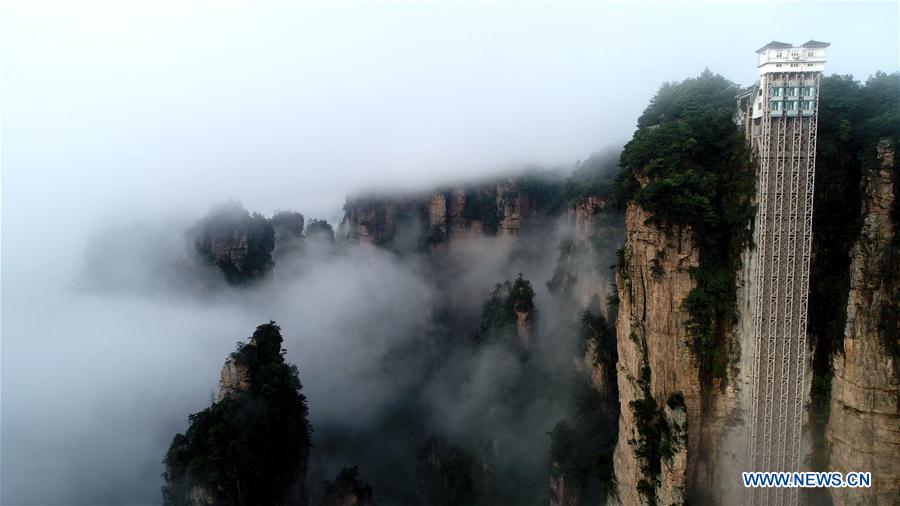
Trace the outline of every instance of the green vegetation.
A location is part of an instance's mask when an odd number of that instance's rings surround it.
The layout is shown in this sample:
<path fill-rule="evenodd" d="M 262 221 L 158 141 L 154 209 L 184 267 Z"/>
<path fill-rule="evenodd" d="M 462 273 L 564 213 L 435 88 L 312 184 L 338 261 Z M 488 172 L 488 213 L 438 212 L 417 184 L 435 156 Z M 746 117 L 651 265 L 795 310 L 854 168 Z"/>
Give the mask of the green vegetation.
<path fill-rule="evenodd" d="M 551 476 L 561 476 L 571 477 L 579 475 L 583 467 L 582 463 L 583 457 L 580 452 L 579 436 L 576 432 L 566 420 L 561 420 L 554 428 L 550 434 L 551 440 Z"/>
<path fill-rule="evenodd" d="M 690 315 L 689 326 L 693 349 L 702 377 L 705 381 L 724 376 L 727 363 L 724 334 L 735 319 L 736 273 L 740 264 L 740 252 L 750 238 L 749 225 L 754 213 L 751 201 L 754 184 L 751 155 L 744 138 L 732 122 L 734 99 L 739 87 L 724 78 L 707 70 L 697 77 L 663 85 L 639 119 L 637 131 L 621 153 L 620 164 L 623 168 L 618 179 L 621 194 L 652 214 L 648 221 L 664 228 L 679 227 L 679 231 L 689 228 L 700 251 L 700 266 L 690 272 L 697 285 L 683 302 Z"/>
<path fill-rule="evenodd" d="M 643 477 L 637 484 L 638 491 L 648 504 L 657 505 L 656 489 L 658 485 L 663 459 L 671 459 L 678 449 L 687 430 L 687 426 L 678 426 L 667 419 L 663 408 L 654 397 L 650 388 L 652 372 L 648 362 L 647 347 L 645 339 L 633 332 L 631 338 L 641 347 L 643 364 L 639 376 L 636 381 L 643 395 L 628 403 L 632 413 L 637 437 L 629 439 L 628 442 L 632 447 Z M 667 397 L 666 404 L 670 410 L 685 410 L 685 402 L 682 392 L 674 392 Z"/>
<path fill-rule="evenodd" d="M 632 446 L 644 477 L 638 483 L 638 492 L 644 496 L 649 504 L 656 504 L 656 489 L 659 480 L 662 460 L 672 459 L 679 448 L 687 431 L 687 427 L 678 426 L 668 420 L 663 409 L 659 406 L 649 390 L 645 388 L 643 397 L 630 402 L 630 406 L 633 414 L 638 437 L 628 441 Z M 680 392 L 669 395 L 667 402 L 668 407 L 673 410 L 684 410 L 684 399 Z"/>
<path fill-rule="evenodd" d="M 880 309 L 878 324 L 878 331 L 881 338 L 881 342 L 888 354 L 893 360 L 895 377 L 900 377 L 900 302 L 900 251 L 900 234 L 895 233 L 891 242 L 883 253 L 881 268 L 883 274 L 882 283 L 890 290 L 884 299 L 892 302 L 884 303 Z M 899 181 L 896 164 L 894 181 Z M 894 190 L 897 194 L 899 184 L 895 183 Z M 895 208 L 899 199 L 895 194 Z M 899 226 L 895 216 L 894 227 Z"/>
<path fill-rule="evenodd" d="M 475 339 L 477 344 L 505 343 L 516 343 L 516 328 L 517 312 L 528 312 L 530 319 L 534 320 L 536 312 L 533 300 L 534 292 L 531 283 L 520 273 L 513 283 L 506 281 L 501 284 L 497 284 L 483 305 L 480 329 Z"/>
<path fill-rule="evenodd" d="M 610 151 L 591 154 L 584 162 L 576 162 L 573 172 L 566 182 L 564 190 L 565 201 L 574 202 L 593 195 L 613 200 L 617 197 L 617 177 L 619 170 L 619 153 Z"/>
<path fill-rule="evenodd" d="M 164 502 L 172 505 L 185 504 L 185 495 L 193 485 L 199 485 L 213 491 L 226 504 L 277 504 L 283 501 L 306 463 L 310 446 L 310 426 L 307 420 L 307 407 L 296 367 L 284 362 L 280 329 L 274 322 L 257 327 L 249 344 L 240 343 L 230 357 L 235 363 L 246 367 L 249 372 L 250 389 L 227 396 L 206 409 L 189 416 L 189 430 L 174 437 L 164 460 L 166 485 L 163 490 Z"/>
<path fill-rule="evenodd" d="M 862 84 L 848 75 L 834 75 L 822 78 L 820 89 L 816 173 L 813 218 L 813 254 L 811 266 L 808 328 L 813 344 L 813 371 L 810 420 L 812 443 L 811 465 L 814 470 L 828 470 L 829 456 L 823 430 L 829 418 L 833 353 L 842 349 L 846 319 L 847 298 L 850 286 L 850 251 L 859 236 L 861 225 L 861 200 L 860 187 L 862 174 L 881 165 L 876 158 L 876 145 L 885 139 L 897 148 L 900 137 L 900 73 L 889 74 L 877 73 Z M 897 286 L 900 245 L 896 233 L 887 251 L 883 252 L 880 280 L 886 286 Z M 897 305 L 886 304 L 882 307 L 881 332 L 887 352 L 898 358 L 897 339 L 898 317 L 891 314 Z M 899 224 L 897 207 L 900 199 L 895 199 L 894 222 Z M 900 181 L 896 162 L 894 168 L 894 181 Z M 895 198 L 899 185 L 894 184 Z"/>
<path fill-rule="evenodd" d="M 643 397 L 630 401 L 629 406 L 632 412 L 637 437 L 627 440 L 632 447 L 643 477 L 637 484 L 638 491 L 650 505 L 656 505 L 656 490 L 661 470 L 661 459 L 660 446 L 663 438 L 668 428 L 665 422 L 665 418 L 650 390 L 650 367 L 645 363 L 641 371 L 641 377 L 638 381 L 643 393 Z"/>
<path fill-rule="evenodd" d="M 580 355 L 584 356 L 590 346 L 595 352 L 593 359 L 595 365 L 604 365 L 610 374 L 608 380 L 615 382 L 614 370 L 615 366 L 615 329 L 614 325 L 610 325 L 602 314 L 593 312 L 586 309 L 582 314 L 580 325 Z M 595 298 L 592 307 L 599 307 L 599 301 Z"/>
<path fill-rule="evenodd" d="M 501 218 L 501 210 L 497 202 L 509 203 L 523 194 L 527 199 L 529 212 L 545 216 L 552 215 L 561 209 L 563 202 L 563 193 L 564 179 L 548 171 L 530 170 L 512 178 L 510 188 L 501 194 L 497 194 L 498 185 L 501 181 L 497 180 L 478 185 L 467 186 L 464 190 L 465 200 L 464 217 L 468 222 L 477 221 L 481 223 L 486 233 L 493 234 L 497 232 Z"/>
<path fill-rule="evenodd" d="M 514 178 L 514 190 L 504 197 L 515 198 L 520 191 L 527 196 L 532 211 L 541 215 L 550 215 L 560 211 L 564 202 L 564 187 L 566 183 L 564 179 L 552 173 L 532 170 Z"/>
<path fill-rule="evenodd" d="M 616 250 L 616 262 L 615 267 L 621 278 L 627 282 L 630 278 L 631 258 L 631 251 L 627 250 L 623 247 Z"/>

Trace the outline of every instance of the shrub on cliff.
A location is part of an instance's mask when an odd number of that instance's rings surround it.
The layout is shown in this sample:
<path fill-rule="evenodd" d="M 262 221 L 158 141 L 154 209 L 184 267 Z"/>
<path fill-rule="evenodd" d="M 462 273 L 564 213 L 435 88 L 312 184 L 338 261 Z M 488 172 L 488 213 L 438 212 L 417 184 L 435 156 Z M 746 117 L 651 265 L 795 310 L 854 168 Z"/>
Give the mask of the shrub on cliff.
<path fill-rule="evenodd" d="M 303 481 L 310 445 L 310 427 L 307 417 L 307 407 L 296 367 L 284 362 L 280 329 L 273 321 L 257 327 L 250 342 L 238 344 L 230 359 L 249 370 L 250 388 L 225 397 L 208 408 L 189 416 L 189 427 L 186 433 L 175 435 L 164 460 L 166 485 L 163 490 L 164 503 L 173 505 L 186 504 L 188 496 L 195 487 L 205 490 L 223 504 L 279 504 L 292 501 L 291 495 L 303 490 Z"/>

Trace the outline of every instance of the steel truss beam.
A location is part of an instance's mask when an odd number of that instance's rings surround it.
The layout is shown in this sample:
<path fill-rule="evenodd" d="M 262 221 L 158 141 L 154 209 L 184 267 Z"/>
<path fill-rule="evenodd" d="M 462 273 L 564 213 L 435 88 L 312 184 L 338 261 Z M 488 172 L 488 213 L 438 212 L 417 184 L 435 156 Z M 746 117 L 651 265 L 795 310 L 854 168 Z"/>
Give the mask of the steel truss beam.
<path fill-rule="evenodd" d="M 756 270 L 752 290 L 753 312 L 752 317 L 751 398 L 749 432 L 749 471 L 799 471 L 805 391 L 806 335 L 818 103 L 819 73 L 785 73 L 767 74 L 761 82 L 763 111 L 759 133 L 750 139 L 758 155 L 755 262 Z M 805 116 L 802 107 L 796 108 L 796 115 L 789 115 L 783 108 L 780 115 L 774 115 L 770 105 L 773 87 L 801 87 L 814 81 L 816 107 L 812 116 Z M 747 502 L 751 504 L 796 505 L 798 501 L 797 489 L 748 489 Z"/>

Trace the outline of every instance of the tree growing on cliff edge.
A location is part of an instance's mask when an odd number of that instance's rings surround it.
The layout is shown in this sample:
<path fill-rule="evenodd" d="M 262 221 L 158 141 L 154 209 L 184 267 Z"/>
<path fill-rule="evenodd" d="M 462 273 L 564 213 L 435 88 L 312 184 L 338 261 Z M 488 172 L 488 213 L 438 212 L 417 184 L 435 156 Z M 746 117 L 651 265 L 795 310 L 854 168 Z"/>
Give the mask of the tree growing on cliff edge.
<path fill-rule="evenodd" d="M 243 504 L 247 505 L 302 504 L 305 500 L 305 476 L 310 444 L 311 428 L 307 418 L 308 410 L 297 368 L 284 362 L 280 328 L 273 322 L 257 327 L 249 343 L 240 343 L 229 358 L 233 363 L 246 369 L 249 376 L 249 388 L 226 396 L 208 408 L 189 416 L 189 427 L 186 433 L 175 435 L 164 460 L 165 466 L 163 495 L 164 503 L 170 505 L 187 504 L 192 494 L 202 493 L 215 504 Z"/>

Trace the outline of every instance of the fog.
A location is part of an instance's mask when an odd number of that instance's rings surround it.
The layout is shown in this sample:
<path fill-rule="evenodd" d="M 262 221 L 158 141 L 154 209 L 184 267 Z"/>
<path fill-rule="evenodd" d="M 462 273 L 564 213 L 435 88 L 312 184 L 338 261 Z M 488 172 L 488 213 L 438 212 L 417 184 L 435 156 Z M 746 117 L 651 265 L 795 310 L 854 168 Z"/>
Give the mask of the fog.
<path fill-rule="evenodd" d="M 234 197 L 256 212 L 292 209 L 338 224 L 345 195 L 376 190 L 408 190 L 511 170 L 530 164 L 563 168 L 631 135 L 636 119 L 661 82 L 694 76 L 706 67 L 744 85 L 755 80 L 755 49 L 772 39 L 801 43 L 810 38 L 831 42 L 827 72 L 864 76 L 898 69 L 897 8 L 893 3 L 589 4 L 268 4 L 193 2 L 73 3 L 12 1 L 0 5 L 0 169 L 2 198 L 0 303 L 0 501 L 5 504 L 146 504 L 159 502 L 161 459 L 174 433 L 185 430 L 187 415 L 207 406 L 225 356 L 260 323 L 275 319 L 283 327 L 288 360 L 299 365 L 321 449 L 312 452 L 329 477 L 337 466 L 365 462 L 342 462 L 347 453 L 326 443 L 376 423 L 421 376 L 398 359 L 424 335 L 438 334 L 428 315 L 437 297 L 449 297 L 463 316 L 476 316 L 492 285 L 523 271 L 534 284 L 545 326 L 557 324 L 545 287 L 565 225 L 549 223 L 538 250 L 524 256 L 500 240 L 466 243 L 447 260 L 456 282 L 452 291 L 440 292 L 425 259 L 347 245 L 338 255 L 319 254 L 280 264 L 268 282 L 245 291 L 229 288 L 198 294 L 177 275 L 185 253 L 184 230 L 216 203 Z M 444 368 L 423 389 L 424 425 L 450 432 L 476 407 L 481 387 L 503 368 L 501 357 L 477 356 L 462 369 Z M 522 423 L 529 431 L 554 419 L 562 407 L 534 405 L 535 420 Z M 372 446 L 357 453 L 370 459 L 383 449 Z"/>
<path fill-rule="evenodd" d="M 184 270 L 187 222 L 119 223 L 91 234 L 91 247 L 67 260 L 81 269 L 65 282 L 27 281 L 10 276 L 20 291 L 4 298 L 3 494 L 3 503 L 66 504 L 70 503 L 141 504 L 159 502 L 161 459 L 173 435 L 186 428 L 186 416 L 207 406 L 217 387 L 218 373 L 228 353 L 260 323 L 275 319 L 282 326 L 288 361 L 299 365 L 315 429 L 311 482 L 331 477 L 344 465 L 357 464 L 378 485 L 395 494 L 409 493 L 412 481 L 377 481 L 380 472 L 409 479 L 415 456 L 430 433 L 462 437 L 466 421 L 482 414 L 499 378 L 515 373 L 522 365 L 510 354 L 490 348 L 470 357 L 472 333 L 453 326 L 437 326 L 430 318 L 439 297 L 454 308 L 455 317 L 477 325 L 481 304 L 494 284 L 526 271 L 535 284 L 539 310 L 550 309 L 545 283 L 550 278 L 565 221 L 548 223 L 532 237 L 519 240 L 487 238 L 461 242 L 439 257 L 403 254 L 346 243 L 337 248 L 310 248 L 280 260 L 270 278 L 255 287 L 230 287 L 222 281 L 206 287 L 201 273 Z M 529 411 L 535 420 L 521 420 L 506 436 L 512 441 L 528 432 L 543 437 L 561 415 L 562 405 L 549 406 L 539 399 Z M 421 417 L 414 432 L 384 426 L 385 417 L 411 403 Z M 551 364 L 562 337 L 544 333 L 556 341 L 541 342 L 541 364 Z M 517 445 L 520 451 L 546 451 L 547 439 Z M 543 326 L 556 325 L 553 311 L 540 319 Z M 457 339 L 456 346 L 435 347 L 436 340 Z M 448 357 L 429 355 L 428 350 L 451 350 Z M 392 460 L 407 464 L 407 468 L 384 468 Z M 454 280 L 448 285 L 435 279 L 435 273 Z M 547 463 L 533 455 L 522 462 Z"/>

